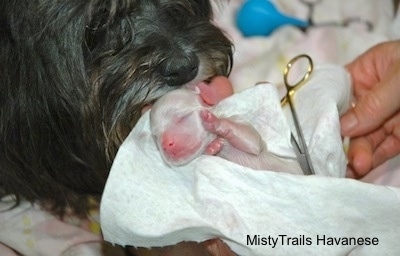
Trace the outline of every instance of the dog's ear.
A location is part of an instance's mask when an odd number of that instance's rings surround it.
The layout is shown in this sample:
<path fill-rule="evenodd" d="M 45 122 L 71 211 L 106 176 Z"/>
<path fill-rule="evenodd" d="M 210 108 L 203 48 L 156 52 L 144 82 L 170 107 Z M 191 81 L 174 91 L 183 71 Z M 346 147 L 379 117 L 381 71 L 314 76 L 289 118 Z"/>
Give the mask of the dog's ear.
<path fill-rule="evenodd" d="M 193 10 L 195 14 L 199 17 L 204 17 L 210 19 L 212 19 L 213 14 L 212 11 L 212 6 L 210 0 L 193 0 Z"/>

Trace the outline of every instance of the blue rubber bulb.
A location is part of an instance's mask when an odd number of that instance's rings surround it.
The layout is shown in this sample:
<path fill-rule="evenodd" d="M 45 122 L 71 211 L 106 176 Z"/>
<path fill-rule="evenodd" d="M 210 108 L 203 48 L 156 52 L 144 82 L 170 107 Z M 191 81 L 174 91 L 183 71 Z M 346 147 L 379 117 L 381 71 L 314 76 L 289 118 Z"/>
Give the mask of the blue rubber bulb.
<path fill-rule="evenodd" d="M 285 15 L 278 11 L 274 5 L 270 1 L 266 0 L 247 0 L 242 6 L 237 13 L 237 26 L 244 36 L 267 36 L 271 34 L 274 30 L 282 26 L 286 25 L 290 25 L 302 28 L 306 27 L 310 24 L 306 21 L 302 20 Z"/>

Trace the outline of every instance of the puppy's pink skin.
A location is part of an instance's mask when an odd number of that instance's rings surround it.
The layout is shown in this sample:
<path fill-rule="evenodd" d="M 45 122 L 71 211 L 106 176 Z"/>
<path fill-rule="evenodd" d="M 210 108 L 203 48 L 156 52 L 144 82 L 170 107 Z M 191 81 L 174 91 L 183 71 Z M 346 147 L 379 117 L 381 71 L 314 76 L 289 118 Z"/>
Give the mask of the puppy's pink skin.
<path fill-rule="evenodd" d="M 215 154 L 219 152 L 222 146 L 221 139 L 216 140 L 213 144 L 213 139 L 216 139 L 216 135 L 208 133 L 203 129 L 200 117 L 200 110 L 209 108 L 225 98 L 233 94 L 233 89 L 229 80 L 225 77 L 215 77 L 208 85 L 204 82 L 174 91 L 163 97 L 156 102 L 152 108 L 151 117 L 153 134 L 157 139 L 157 144 L 165 161 L 173 165 L 178 165 L 186 163 L 202 153 L 211 154 Z"/>
<path fill-rule="evenodd" d="M 187 88 L 181 88 L 168 93 L 156 101 L 156 103 L 152 106 L 150 114 L 151 130 L 162 156 L 166 162 L 172 165 L 180 165 L 185 164 L 204 152 L 207 144 L 217 137 L 210 133 L 203 128 L 202 120 L 200 118 L 200 111 L 211 107 L 203 101 L 199 94 L 199 89 Z"/>
<path fill-rule="evenodd" d="M 235 120 L 231 118 L 219 118 L 212 114 L 212 108 L 209 103 L 217 103 L 225 97 L 224 94 L 219 94 L 206 84 L 199 84 L 198 91 L 186 88 L 178 89 L 167 94 L 158 100 L 153 106 L 150 112 L 152 132 L 155 138 L 157 144 L 165 161 L 171 165 L 183 165 L 191 161 L 195 158 L 202 154 L 214 154 L 231 161 L 255 169 L 263 169 L 281 171 L 288 171 L 292 173 L 302 173 L 298 163 L 290 159 L 283 160 L 268 152 L 266 144 L 254 127 L 239 120 Z"/>

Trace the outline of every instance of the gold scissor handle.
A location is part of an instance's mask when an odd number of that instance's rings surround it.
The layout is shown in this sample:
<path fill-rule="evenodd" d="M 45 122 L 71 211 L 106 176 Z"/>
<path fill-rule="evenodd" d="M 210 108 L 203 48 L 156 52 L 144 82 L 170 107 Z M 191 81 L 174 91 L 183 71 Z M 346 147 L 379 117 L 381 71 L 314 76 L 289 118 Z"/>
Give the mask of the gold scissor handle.
<path fill-rule="evenodd" d="M 286 105 L 288 101 L 288 97 L 289 97 L 293 96 L 296 91 L 308 80 L 313 70 L 313 62 L 311 58 L 311 57 L 306 54 L 302 54 L 295 57 L 288 62 L 284 71 L 284 83 L 286 87 L 287 91 L 287 94 L 283 97 L 281 101 L 281 105 L 282 107 Z M 306 58 L 309 63 L 307 70 L 307 71 L 304 75 L 298 82 L 294 84 L 290 84 L 288 80 L 289 73 L 292 67 L 298 60 L 303 59 L 301 58 Z"/>

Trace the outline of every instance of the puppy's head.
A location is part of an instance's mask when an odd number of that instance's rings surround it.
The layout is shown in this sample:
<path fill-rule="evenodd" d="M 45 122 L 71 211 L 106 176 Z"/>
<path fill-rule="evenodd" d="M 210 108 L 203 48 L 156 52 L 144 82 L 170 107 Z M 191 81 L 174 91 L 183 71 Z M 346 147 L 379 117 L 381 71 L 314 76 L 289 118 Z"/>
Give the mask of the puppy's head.
<path fill-rule="evenodd" d="M 204 152 L 205 148 L 212 140 L 216 138 L 216 135 L 207 132 L 203 126 L 200 114 L 201 110 L 211 108 L 201 98 L 198 90 L 183 88 L 168 93 L 161 97 L 152 107 L 150 111 L 150 126 L 153 137 L 164 161 L 170 165 L 178 166 L 186 164 Z"/>

